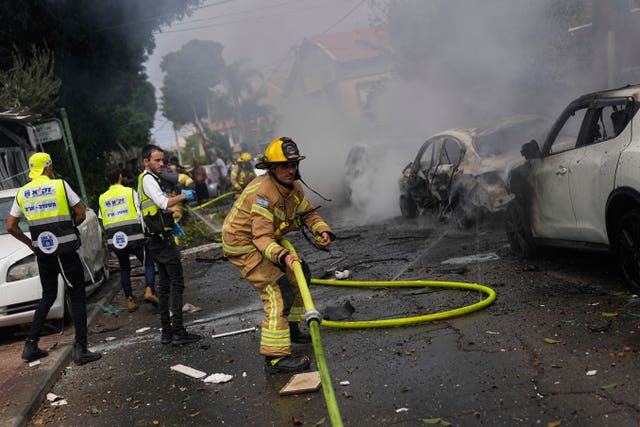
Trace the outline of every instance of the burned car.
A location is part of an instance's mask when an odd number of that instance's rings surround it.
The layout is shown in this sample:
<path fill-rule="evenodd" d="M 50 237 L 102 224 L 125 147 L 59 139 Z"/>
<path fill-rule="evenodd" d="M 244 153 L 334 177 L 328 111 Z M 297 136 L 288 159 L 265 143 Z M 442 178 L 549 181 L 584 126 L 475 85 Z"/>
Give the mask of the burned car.
<path fill-rule="evenodd" d="M 422 145 L 413 161 L 404 168 L 399 184 L 400 188 L 399 204 L 402 215 L 411 219 L 422 213 L 430 212 L 441 218 L 451 213 L 460 226 L 468 226 L 485 215 L 503 211 L 514 196 L 508 193 L 504 181 L 505 172 L 511 163 L 519 157 L 517 143 L 525 135 L 536 136 L 545 126 L 545 120 L 536 116 L 518 116 L 502 120 L 494 127 L 466 129 L 453 129 L 436 134 Z"/>
<path fill-rule="evenodd" d="M 614 252 L 629 287 L 635 292 L 640 291 L 640 168 L 640 120 L 636 114 L 640 104 L 640 84 L 585 95 L 571 102 L 558 118 L 541 145 L 534 140 L 523 145 L 521 152 L 526 160 L 522 165 L 512 170 L 507 183 L 509 190 L 516 196 L 507 209 L 507 236 L 513 250 L 526 257 L 535 253 L 537 247 L 547 245 Z"/>

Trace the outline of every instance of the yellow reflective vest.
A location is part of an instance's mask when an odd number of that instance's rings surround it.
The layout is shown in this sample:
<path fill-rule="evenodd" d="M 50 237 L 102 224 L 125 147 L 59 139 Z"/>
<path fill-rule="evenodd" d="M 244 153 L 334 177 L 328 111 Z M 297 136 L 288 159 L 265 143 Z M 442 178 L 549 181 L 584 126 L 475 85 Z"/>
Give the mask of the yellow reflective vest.
<path fill-rule="evenodd" d="M 80 245 L 79 235 L 72 218 L 63 179 L 51 179 L 45 175 L 41 175 L 19 189 L 16 199 L 23 215 L 28 222 L 33 248 L 37 255 L 56 255 L 68 253 L 76 250 Z"/>
<path fill-rule="evenodd" d="M 109 248 L 116 251 L 129 250 L 140 246 L 144 241 L 144 236 L 142 227 L 137 214 L 133 189 L 119 184 L 109 186 L 111 187 L 99 197 L 99 206 L 102 223 L 107 235 Z"/>
<path fill-rule="evenodd" d="M 145 233 L 151 236 L 169 236 L 175 225 L 173 218 L 172 212 L 168 210 L 161 210 L 149 196 L 144 191 L 143 184 L 143 178 L 148 175 L 154 178 L 160 187 L 164 191 L 163 185 L 159 177 L 146 170 L 138 176 L 138 192 L 140 199 L 140 206 L 146 228 Z"/>

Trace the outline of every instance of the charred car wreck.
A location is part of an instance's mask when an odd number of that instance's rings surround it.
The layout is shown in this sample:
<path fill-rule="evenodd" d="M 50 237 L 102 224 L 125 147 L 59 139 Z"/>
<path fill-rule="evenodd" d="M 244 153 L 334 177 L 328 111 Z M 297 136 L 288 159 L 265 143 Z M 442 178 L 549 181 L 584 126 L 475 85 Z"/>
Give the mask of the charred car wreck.
<path fill-rule="evenodd" d="M 627 283 L 633 291 L 640 292 L 640 163 L 640 121 L 637 115 L 640 97 L 640 84 L 585 95 L 570 103 L 557 120 L 540 146 L 535 140 L 523 145 L 521 152 L 527 161 L 512 171 L 508 180 L 508 189 L 516 196 L 507 209 L 507 236 L 513 250 L 524 256 L 533 255 L 539 246 L 544 245 L 611 251 L 618 261 Z"/>
<path fill-rule="evenodd" d="M 468 226 L 484 216 L 504 211 L 514 196 L 508 193 L 504 180 L 505 172 L 511 163 L 519 158 L 518 149 L 514 142 L 521 141 L 522 135 L 537 135 L 544 126 L 544 120 L 535 116 L 520 116 L 506 119 L 491 128 L 453 129 L 439 133 L 427 140 L 420 148 L 414 160 L 404 168 L 399 182 L 400 190 L 399 204 L 402 215 L 408 218 L 413 218 L 423 213 L 431 213 L 441 219 L 452 215 L 460 226 Z"/>

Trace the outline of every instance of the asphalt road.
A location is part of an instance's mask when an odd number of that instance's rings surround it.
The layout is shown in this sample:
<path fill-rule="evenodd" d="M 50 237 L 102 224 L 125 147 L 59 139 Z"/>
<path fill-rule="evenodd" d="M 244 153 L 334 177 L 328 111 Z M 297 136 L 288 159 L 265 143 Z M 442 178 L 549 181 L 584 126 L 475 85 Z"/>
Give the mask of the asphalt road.
<path fill-rule="evenodd" d="M 337 399 L 346 426 L 426 425 L 486 426 L 638 426 L 640 419 L 638 388 L 640 333 L 638 320 L 623 309 L 631 297 L 608 256 L 549 250 L 536 260 L 524 261 L 512 256 L 500 227 L 475 228 L 464 232 L 423 218 L 413 221 L 398 219 L 373 225 L 355 226 L 337 221 L 338 239 L 329 253 L 315 250 L 298 237 L 291 239 L 319 278 L 328 267 L 348 268 L 354 280 L 424 279 L 463 281 L 486 284 L 498 292 L 495 303 L 482 311 L 442 321 L 392 329 L 347 330 L 320 328 Z M 330 425 L 322 392 L 281 397 L 277 393 L 290 376 L 264 374 L 262 357 L 258 355 L 259 331 L 214 339 L 210 335 L 256 326 L 263 315 L 256 294 L 229 263 L 219 260 L 220 249 L 189 256 L 185 263 L 186 283 L 185 301 L 203 310 L 185 315 L 190 329 L 208 336 L 202 342 L 182 347 L 162 346 L 159 341 L 159 318 L 148 304 L 133 313 L 103 314 L 91 328 L 90 342 L 105 353 L 101 361 L 80 367 L 68 366 L 50 391 L 66 399 L 69 405 L 54 407 L 45 402 L 32 418 L 29 425 L 100 426 L 105 425 L 216 425 L 247 426 Z M 356 309 L 351 318 L 359 320 L 412 316 L 446 310 L 478 301 L 482 296 L 475 292 L 414 288 L 348 289 L 313 285 L 311 289 L 316 308 L 335 317 L 347 301 Z M 169 369 L 179 363 L 208 373 L 231 374 L 234 378 L 225 384 L 207 384 Z M 493 253 L 482 262 L 442 264 L 453 257 Z M 295 352 L 312 354 L 312 348 L 296 345 Z M 125 305 L 120 291 L 111 305 Z"/>

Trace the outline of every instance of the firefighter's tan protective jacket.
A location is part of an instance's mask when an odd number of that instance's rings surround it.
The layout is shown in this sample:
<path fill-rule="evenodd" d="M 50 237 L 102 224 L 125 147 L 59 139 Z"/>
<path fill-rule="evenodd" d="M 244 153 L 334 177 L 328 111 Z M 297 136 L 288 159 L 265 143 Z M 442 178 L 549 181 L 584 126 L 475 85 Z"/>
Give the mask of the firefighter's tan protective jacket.
<path fill-rule="evenodd" d="M 258 251 L 265 257 L 275 264 L 284 266 L 284 258 L 289 252 L 276 241 L 290 231 L 298 229 L 297 219 L 301 218 L 315 236 L 325 232 L 333 234 L 331 230 L 306 197 L 300 183 L 295 181 L 291 190 L 277 182 L 270 172 L 258 177 L 251 181 L 236 201 L 225 219 L 222 232 L 223 248 L 225 255 L 229 257 L 239 256 L 253 252 Z M 260 257 L 248 257 L 255 260 L 256 264 L 260 262 Z M 248 269 L 254 266 L 244 266 Z"/>

